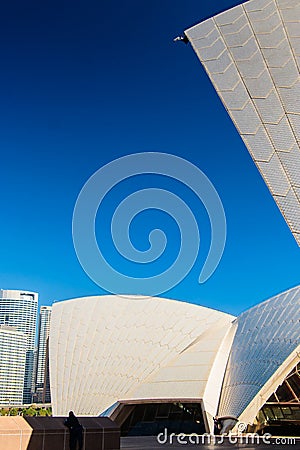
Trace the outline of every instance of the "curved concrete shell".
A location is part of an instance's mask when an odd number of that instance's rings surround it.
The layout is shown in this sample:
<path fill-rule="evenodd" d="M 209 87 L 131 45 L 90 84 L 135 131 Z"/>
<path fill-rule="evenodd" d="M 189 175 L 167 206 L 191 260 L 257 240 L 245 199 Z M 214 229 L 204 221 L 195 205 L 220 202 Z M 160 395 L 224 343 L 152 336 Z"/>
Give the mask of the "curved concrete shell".
<path fill-rule="evenodd" d="M 299 245 L 300 245 L 300 78 L 299 72 L 300 64 L 300 0 L 250 0 L 203 22 L 185 31 L 187 36 L 251 155 Z"/>
<path fill-rule="evenodd" d="M 300 286 L 278 295 L 248 310 L 239 316 L 236 320 L 237 329 L 229 358 L 222 390 L 220 405 L 218 414 L 222 416 L 236 416 L 241 422 L 252 423 L 259 410 L 271 395 L 284 380 L 287 375 L 300 360 Z"/>
<path fill-rule="evenodd" d="M 107 295 L 99 297 L 87 297 L 53 304 L 50 334 L 50 371 L 51 393 L 54 415 L 66 415 L 70 409 L 81 415 L 98 415 L 117 401 L 155 399 L 185 399 L 201 401 L 209 424 L 216 413 L 227 360 L 234 335 L 234 329 L 231 325 L 234 316 L 203 307 L 178 301 L 150 297 L 122 296 Z"/>
<path fill-rule="evenodd" d="M 74 299 L 54 304 L 50 332 L 50 381 L 54 415 L 66 415 L 70 409 L 81 415 L 98 415 L 116 403 L 125 404 L 184 402 L 201 404 L 206 430 L 213 432 L 213 417 L 217 414 L 222 417 L 232 416 L 243 422 L 252 424 L 260 409 L 300 360 L 300 286 L 276 296 L 248 310 L 236 318 L 231 315 L 200 306 L 162 298 L 112 295 Z"/>

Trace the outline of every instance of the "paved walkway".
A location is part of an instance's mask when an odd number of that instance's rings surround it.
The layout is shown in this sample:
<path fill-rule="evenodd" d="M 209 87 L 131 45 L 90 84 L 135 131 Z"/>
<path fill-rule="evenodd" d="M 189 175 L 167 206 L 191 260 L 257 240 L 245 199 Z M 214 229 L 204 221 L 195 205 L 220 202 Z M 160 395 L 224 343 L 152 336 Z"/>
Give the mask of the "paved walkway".
<path fill-rule="evenodd" d="M 123 437 L 121 440 L 121 450 L 154 450 L 158 449 L 165 450 L 187 450 L 199 448 L 213 450 L 211 449 L 222 450 L 236 450 L 240 449 L 251 450 L 300 450 L 300 438 L 296 438 L 293 442 L 290 437 L 282 438 L 276 441 L 277 438 L 270 438 L 264 443 L 262 439 L 260 439 L 259 444 L 256 440 L 254 444 L 251 442 L 245 443 L 230 443 L 228 438 L 225 438 L 222 444 L 213 443 L 209 444 L 201 444 L 201 439 L 199 444 L 184 443 L 180 444 L 174 439 L 172 445 L 170 442 L 163 444 L 158 444 L 156 437 Z"/>

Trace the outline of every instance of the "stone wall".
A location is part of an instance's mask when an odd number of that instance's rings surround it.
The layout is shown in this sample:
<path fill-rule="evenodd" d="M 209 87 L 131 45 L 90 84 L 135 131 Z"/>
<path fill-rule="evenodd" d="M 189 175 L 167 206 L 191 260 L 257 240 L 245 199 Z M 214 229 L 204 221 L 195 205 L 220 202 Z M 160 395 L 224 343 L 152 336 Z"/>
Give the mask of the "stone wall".
<path fill-rule="evenodd" d="M 11 450 L 69 450 L 69 430 L 63 425 L 64 417 L 34 417 L 8 416 L 2 416 L 0 419 L 0 449 Z M 84 439 L 83 450 L 120 450 L 120 431 L 114 422 L 107 418 L 93 417 L 80 417 L 79 420 L 83 427 L 84 431 Z"/>

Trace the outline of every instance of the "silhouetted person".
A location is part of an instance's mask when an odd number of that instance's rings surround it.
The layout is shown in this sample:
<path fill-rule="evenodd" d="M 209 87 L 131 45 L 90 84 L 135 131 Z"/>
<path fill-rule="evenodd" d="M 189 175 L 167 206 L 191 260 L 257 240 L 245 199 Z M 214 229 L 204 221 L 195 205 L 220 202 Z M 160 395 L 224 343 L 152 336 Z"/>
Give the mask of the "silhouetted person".
<path fill-rule="evenodd" d="M 221 426 L 219 418 L 216 416 L 213 418 L 214 422 L 214 435 L 220 435 Z"/>
<path fill-rule="evenodd" d="M 73 412 L 74 411 L 70 411 L 69 413 L 69 417 L 64 421 L 64 425 L 68 427 L 70 432 L 70 437 L 69 446 L 70 450 L 76 450 L 77 444 L 78 441 L 78 450 L 82 450 L 83 444 L 83 429 L 77 418 Z"/>

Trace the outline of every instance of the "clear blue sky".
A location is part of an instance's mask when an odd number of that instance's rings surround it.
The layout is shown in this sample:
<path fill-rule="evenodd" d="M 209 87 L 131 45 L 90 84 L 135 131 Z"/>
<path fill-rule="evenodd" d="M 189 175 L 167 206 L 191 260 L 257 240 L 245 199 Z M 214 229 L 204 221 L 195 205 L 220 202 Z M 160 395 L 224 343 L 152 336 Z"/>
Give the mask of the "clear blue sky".
<path fill-rule="evenodd" d="M 198 220 L 203 244 L 195 267 L 183 282 L 164 296 L 201 304 L 237 314 L 255 303 L 300 283 L 300 251 L 249 155 L 209 81 L 191 46 L 173 42 L 173 38 L 194 24 L 240 2 L 220 0 L 212 2 L 197 0 L 149 0 L 23 1 L 12 1 L 1 4 L 0 25 L 1 59 L 0 83 L 1 95 L 1 223 L 0 288 L 38 290 L 42 304 L 73 297 L 105 293 L 87 277 L 77 260 L 73 247 L 71 229 L 74 204 L 85 181 L 100 167 L 116 158 L 127 154 L 150 151 L 171 153 L 185 158 L 198 166 L 213 182 L 222 200 L 227 217 L 228 237 L 224 255 L 216 272 L 205 284 L 199 285 L 197 279 L 207 252 L 209 228 L 205 211 L 190 198 Z M 97 224 L 97 238 L 110 253 L 103 222 Z M 157 220 L 162 220 L 167 227 L 169 221 L 155 214 L 140 221 L 141 228 L 152 221 L 155 229 L 158 225 Z M 146 232 L 137 228 L 132 231 L 133 241 L 142 248 Z M 173 257 L 173 245 L 168 256 Z"/>

